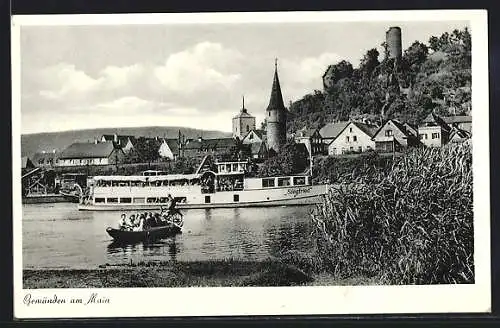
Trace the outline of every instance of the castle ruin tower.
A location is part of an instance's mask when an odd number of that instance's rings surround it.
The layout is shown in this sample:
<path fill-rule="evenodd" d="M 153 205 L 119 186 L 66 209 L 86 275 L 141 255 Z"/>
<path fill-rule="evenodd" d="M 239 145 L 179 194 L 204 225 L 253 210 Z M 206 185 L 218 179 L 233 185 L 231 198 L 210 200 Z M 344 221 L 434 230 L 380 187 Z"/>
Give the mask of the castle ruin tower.
<path fill-rule="evenodd" d="M 267 145 L 269 150 L 273 149 L 277 153 L 286 142 L 286 109 L 284 105 L 282 94 L 277 71 L 277 58 L 275 61 L 275 70 L 269 104 L 266 110 L 266 123 Z"/>
<path fill-rule="evenodd" d="M 402 55 L 402 39 L 401 28 L 396 26 L 394 27 L 390 27 L 386 33 L 387 55 L 389 59 L 400 59 Z"/>

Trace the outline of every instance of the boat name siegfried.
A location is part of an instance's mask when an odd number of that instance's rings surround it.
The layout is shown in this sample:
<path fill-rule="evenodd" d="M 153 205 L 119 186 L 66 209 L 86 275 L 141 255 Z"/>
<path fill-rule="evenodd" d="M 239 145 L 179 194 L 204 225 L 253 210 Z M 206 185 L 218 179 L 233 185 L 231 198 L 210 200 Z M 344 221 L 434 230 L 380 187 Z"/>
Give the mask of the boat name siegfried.
<path fill-rule="evenodd" d="M 312 188 L 313 187 L 301 187 L 297 188 L 291 188 L 287 190 L 287 194 L 289 195 L 293 195 L 295 197 L 302 194 L 307 194 L 311 192 Z"/>

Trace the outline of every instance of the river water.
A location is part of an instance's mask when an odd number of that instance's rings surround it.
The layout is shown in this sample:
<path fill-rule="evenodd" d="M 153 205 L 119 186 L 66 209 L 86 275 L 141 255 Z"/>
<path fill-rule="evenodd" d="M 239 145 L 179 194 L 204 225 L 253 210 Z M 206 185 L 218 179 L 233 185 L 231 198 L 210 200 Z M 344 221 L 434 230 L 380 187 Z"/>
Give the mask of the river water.
<path fill-rule="evenodd" d="M 100 212 L 78 211 L 74 203 L 57 203 L 53 204 L 23 204 L 23 268 L 93 268 L 103 264 L 122 264 L 142 261 L 193 260 L 225 259 L 230 258 L 242 260 L 259 260 L 268 258 L 284 250 L 293 250 L 306 251 L 313 246 L 310 238 L 311 226 L 308 213 L 313 207 L 309 206 L 283 207 L 184 210 L 183 234 L 150 244 L 141 243 L 127 246 L 115 245 L 105 230 L 108 226 L 116 227 L 121 212 Z"/>

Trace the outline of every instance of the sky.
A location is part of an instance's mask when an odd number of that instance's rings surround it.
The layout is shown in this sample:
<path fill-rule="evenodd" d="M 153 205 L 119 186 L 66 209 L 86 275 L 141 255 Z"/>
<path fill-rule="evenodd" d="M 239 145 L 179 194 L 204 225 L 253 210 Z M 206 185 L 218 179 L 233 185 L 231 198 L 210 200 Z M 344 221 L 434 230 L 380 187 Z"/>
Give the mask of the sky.
<path fill-rule="evenodd" d="M 274 59 L 278 57 L 278 71 L 285 105 L 315 90 L 323 90 L 321 77 L 329 65 L 346 59 L 356 67 L 368 49 L 377 48 L 381 54 L 386 30 L 391 26 L 401 26 L 404 50 L 416 40 L 427 43 L 430 37 L 468 26 L 465 21 L 423 22 L 409 22 L 388 21 L 384 22 L 334 22 L 215 24 L 38 26 L 21 26 L 21 134 L 110 127 L 163 126 L 183 126 L 210 130 L 231 131 L 231 119 L 241 108 L 243 94 L 247 110 L 257 118 L 257 126 L 264 119 L 270 93 L 274 71 Z"/>

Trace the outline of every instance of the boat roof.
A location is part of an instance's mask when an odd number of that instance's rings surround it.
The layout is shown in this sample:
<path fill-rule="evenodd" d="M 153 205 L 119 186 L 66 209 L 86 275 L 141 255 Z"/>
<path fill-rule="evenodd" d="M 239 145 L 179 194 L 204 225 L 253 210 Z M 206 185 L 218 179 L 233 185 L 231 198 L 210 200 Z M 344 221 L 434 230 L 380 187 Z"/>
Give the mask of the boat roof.
<path fill-rule="evenodd" d="M 201 176 L 198 174 L 171 174 L 169 175 L 147 176 L 95 176 L 93 180 L 119 181 L 155 181 L 176 180 L 190 180 L 195 179 Z"/>

